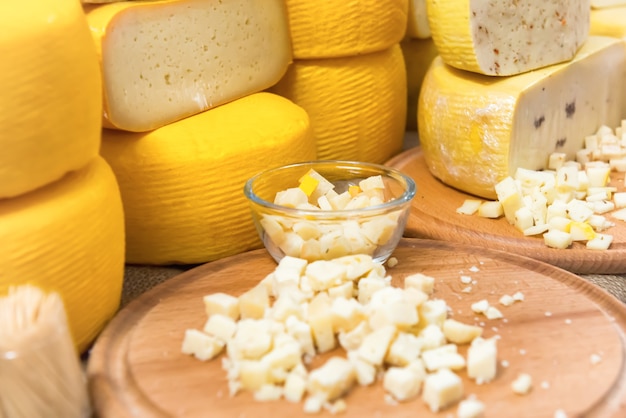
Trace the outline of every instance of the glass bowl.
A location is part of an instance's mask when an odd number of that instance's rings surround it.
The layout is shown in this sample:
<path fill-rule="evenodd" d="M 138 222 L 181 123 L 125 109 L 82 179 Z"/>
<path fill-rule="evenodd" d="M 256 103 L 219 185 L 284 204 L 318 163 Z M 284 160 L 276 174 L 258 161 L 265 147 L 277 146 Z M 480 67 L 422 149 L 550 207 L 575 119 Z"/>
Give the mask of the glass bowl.
<path fill-rule="evenodd" d="M 411 202 L 416 192 L 416 186 L 413 179 L 393 168 L 371 163 L 335 160 L 331 161 L 311 161 L 292 164 L 266 170 L 249 179 L 244 186 L 244 193 L 249 202 L 254 223 L 261 239 L 271 256 L 278 262 L 286 255 L 311 261 L 331 259 L 347 255 L 364 254 L 371 256 L 377 263 L 384 263 L 391 255 L 403 234 L 409 213 Z M 328 183 L 311 179 L 319 179 L 315 172 L 334 186 L 331 192 L 323 193 L 323 185 Z M 285 196 L 298 196 L 295 200 Z M 280 192 L 281 198 L 276 200 Z M 378 185 L 371 189 L 372 184 Z"/>

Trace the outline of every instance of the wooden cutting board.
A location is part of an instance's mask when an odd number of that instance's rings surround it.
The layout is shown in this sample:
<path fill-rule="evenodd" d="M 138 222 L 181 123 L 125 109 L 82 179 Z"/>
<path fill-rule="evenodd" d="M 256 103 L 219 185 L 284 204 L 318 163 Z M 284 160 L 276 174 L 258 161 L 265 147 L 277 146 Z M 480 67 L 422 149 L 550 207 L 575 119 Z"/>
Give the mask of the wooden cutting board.
<path fill-rule="evenodd" d="M 487 405 L 487 417 L 541 417 L 552 418 L 556 409 L 563 409 L 569 417 L 626 417 L 626 374 L 624 370 L 626 307 L 609 294 L 571 273 L 528 258 L 482 248 L 441 241 L 404 239 L 393 255 L 399 260 L 398 266 L 386 269 L 397 286 L 407 274 L 420 272 L 434 276 L 436 280 L 434 297 L 446 300 L 455 319 L 484 325 L 484 337 L 499 335 L 498 352 L 500 363 L 496 379 L 488 384 L 478 386 L 463 376 L 466 394 L 474 394 Z M 264 250 L 257 250 L 203 265 L 164 282 L 133 301 L 114 318 L 95 343 L 88 364 L 89 387 L 97 416 L 104 418 L 143 417 L 286 417 L 303 416 L 302 405 L 280 401 L 257 403 L 245 392 L 230 398 L 220 360 L 201 362 L 180 352 L 184 329 L 201 328 L 206 320 L 201 296 L 219 291 L 237 295 L 250 288 L 275 268 L 275 263 Z M 380 382 L 372 386 L 357 388 L 346 397 L 348 408 L 345 417 L 449 417 L 454 408 L 435 414 L 431 413 L 419 398 L 399 405 L 386 404 Z M 470 304 L 484 298 L 496 305 L 501 295 L 522 291 L 526 299 L 508 307 L 500 306 L 505 319 L 487 320 L 472 313 Z M 525 396 L 515 395 L 510 388 L 512 380 L 521 372 L 530 374 L 535 382 L 532 392 Z M 461 275 L 469 275 L 473 281 L 471 292 L 465 293 Z M 591 357 L 598 355 L 601 362 L 592 365 Z"/>
<path fill-rule="evenodd" d="M 511 252 L 540 260 L 578 274 L 617 274 L 626 272 L 626 222 L 607 216 L 616 225 L 605 232 L 613 235 L 614 241 L 608 251 L 595 251 L 586 249 L 583 243 L 575 243 L 569 249 L 555 249 L 546 247 L 541 236 L 526 237 L 503 218 L 497 220 L 457 214 L 456 210 L 466 199 L 475 197 L 448 186 L 432 176 L 426 164 L 421 148 L 416 147 L 403 152 L 386 163 L 386 165 L 396 168 L 413 178 L 417 185 L 417 192 L 412 204 L 411 212 L 404 235 L 408 237 L 426 238 L 464 243 Z M 624 174 L 612 174 L 612 185 L 624 190 Z"/>

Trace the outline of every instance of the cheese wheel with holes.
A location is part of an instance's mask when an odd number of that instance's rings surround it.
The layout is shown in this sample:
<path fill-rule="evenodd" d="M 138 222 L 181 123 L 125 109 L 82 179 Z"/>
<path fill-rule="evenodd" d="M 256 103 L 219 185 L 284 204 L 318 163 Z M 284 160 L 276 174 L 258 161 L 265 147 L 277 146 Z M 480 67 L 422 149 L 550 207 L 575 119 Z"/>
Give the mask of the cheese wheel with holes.
<path fill-rule="evenodd" d="M 427 0 L 428 19 L 432 37 L 444 62 L 456 68 L 487 75 L 498 76 L 514 75 L 572 59 L 589 35 L 589 25 L 590 7 L 589 0 L 549 2 L 538 0 L 522 0 L 513 2 L 506 0 L 498 0 L 487 2 L 480 0 Z"/>
<path fill-rule="evenodd" d="M 286 0 L 294 58 L 299 59 L 331 58 L 358 55 L 384 50 L 399 42 L 404 36 L 407 24 L 408 0 L 365 0 L 355 1 L 333 0 Z"/>
<path fill-rule="evenodd" d="M 592 35 L 609 36 L 624 39 L 626 40 L 626 6 L 618 7 L 594 10 L 591 13 L 591 26 L 590 31 Z"/>
<path fill-rule="evenodd" d="M 100 72 L 96 52 L 81 6 L 74 0 L 36 0 L 26 8 L 14 1 L 0 1 L 0 50 L 3 54 L 0 63 L 0 199 L 17 196 L 29 192 L 59 179 L 67 173 L 80 168 L 97 156 L 100 142 L 102 100 Z"/>
<path fill-rule="evenodd" d="M 312 141 L 308 115 L 302 108 L 279 96 L 264 92 L 250 95 L 144 134 L 104 129 L 101 153 L 110 164 L 118 178 L 125 209 L 127 234 L 127 263 L 156 265 L 203 263 L 261 246 L 243 190 L 246 180 L 263 169 L 284 164 L 315 159 L 315 145 Z"/>
<path fill-rule="evenodd" d="M 100 157 L 96 157 L 84 167 L 40 189 L 14 198 L 0 200 L 0 240 L 2 247 L 0 254 L 0 294 L 5 294 L 9 287 L 30 283 L 48 291 L 56 291 L 62 296 L 68 317 L 68 322 L 78 350 L 84 351 L 114 315 L 120 304 L 124 274 L 124 218 L 120 192 L 114 175 L 108 164 Z"/>
<path fill-rule="evenodd" d="M 487 198 L 495 198 L 495 184 L 516 171 L 520 167 L 533 170 L 546 169 L 550 153 L 563 152 L 572 161 L 577 151 L 583 148 L 585 136 L 596 132 L 601 125 L 618 126 L 626 115 L 626 49 L 623 41 L 613 38 L 591 36 L 573 61 L 510 77 L 491 77 L 454 69 L 437 57 L 424 78 L 418 108 L 418 132 L 425 160 L 431 173 L 445 183 L 468 193 Z"/>
<path fill-rule="evenodd" d="M 86 13 L 101 60 L 104 88 L 104 123 L 106 127 L 136 132 L 148 131 L 247 95 L 264 90 L 278 81 L 286 71 L 292 57 L 286 8 L 283 0 L 222 0 L 166 0 L 162 1 L 128 1 L 85 7 Z"/>
<path fill-rule="evenodd" d="M 397 44 L 386 50 L 370 54 L 350 57 L 312 60 L 295 60 L 285 76 L 271 91 L 286 97 L 305 109 L 310 117 L 319 159 L 346 159 L 382 163 L 402 149 L 405 128 L 407 87 L 404 60 L 401 47 Z"/>

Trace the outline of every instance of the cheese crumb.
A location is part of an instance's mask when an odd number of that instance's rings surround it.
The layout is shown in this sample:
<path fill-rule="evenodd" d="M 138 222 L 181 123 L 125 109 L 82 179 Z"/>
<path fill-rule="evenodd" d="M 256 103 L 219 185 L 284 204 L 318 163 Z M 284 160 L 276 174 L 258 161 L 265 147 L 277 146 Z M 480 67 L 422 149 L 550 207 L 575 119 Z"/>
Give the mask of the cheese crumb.
<path fill-rule="evenodd" d="M 511 387 L 514 393 L 520 395 L 526 395 L 531 391 L 532 387 L 532 379 L 530 375 L 525 373 L 522 373 L 517 376 L 517 378 L 512 382 Z"/>

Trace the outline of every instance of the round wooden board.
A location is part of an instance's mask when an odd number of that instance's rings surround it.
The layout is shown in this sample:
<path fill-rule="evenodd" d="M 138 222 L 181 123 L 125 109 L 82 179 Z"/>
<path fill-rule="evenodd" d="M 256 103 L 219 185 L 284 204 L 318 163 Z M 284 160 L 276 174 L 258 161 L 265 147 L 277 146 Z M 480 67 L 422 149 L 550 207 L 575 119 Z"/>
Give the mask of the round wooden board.
<path fill-rule="evenodd" d="M 613 235 L 613 243 L 607 251 L 596 251 L 586 249 L 583 243 L 574 243 L 569 249 L 558 249 L 550 248 L 545 245 L 541 236 L 527 237 L 507 222 L 505 218 L 493 219 L 457 214 L 456 210 L 467 198 L 477 198 L 446 185 L 434 177 L 429 171 L 420 148 L 416 147 L 408 150 L 388 161 L 386 165 L 396 168 L 413 178 L 417 185 L 417 192 L 412 204 L 411 213 L 406 226 L 405 237 L 426 238 L 464 243 L 511 252 L 537 259 L 579 274 L 617 274 L 626 272 L 626 225 L 623 221 L 607 216 L 616 225 L 605 232 Z M 624 191 L 624 175 L 619 173 L 612 176 L 612 185 Z"/>
<path fill-rule="evenodd" d="M 569 417 L 626 417 L 626 374 L 624 370 L 626 317 L 626 307 L 608 293 L 571 273 L 528 258 L 478 247 L 433 240 L 403 239 L 393 255 L 400 261 L 396 267 L 387 269 L 394 285 L 400 285 L 408 274 L 420 272 L 436 277 L 434 298 L 443 298 L 451 308 L 451 316 L 465 322 L 483 324 L 485 337 L 499 335 L 498 348 L 499 365 L 496 379 L 489 384 L 477 385 L 461 373 L 466 394 L 474 394 L 485 403 L 488 417 L 553 417 L 557 409 L 563 409 Z M 237 295 L 252 287 L 277 266 L 264 250 L 257 250 L 203 265 L 174 277 L 140 296 L 119 312 L 95 343 L 88 364 L 88 381 L 95 411 L 99 417 L 283 417 L 303 416 L 302 405 L 279 401 L 259 403 L 245 392 L 230 398 L 220 358 L 205 363 L 180 353 L 184 329 L 202 327 L 206 319 L 202 299 L 204 295 L 219 291 Z M 454 407 L 434 415 L 419 398 L 396 406 L 386 403 L 380 382 L 372 386 L 355 388 L 346 398 L 348 408 L 344 417 L 449 417 Z M 472 313 L 470 304 L 484 298 L 499 306 L 505 319 L 489 320 Z M 510 383 L 522 372 L 530 374 L 534 381 L 534 389 L 526 396 L 514 395 Z M 498 305 L 499 296 L 522 291 L 526 299 L 508 307 Z M 473 283 L 469 294 L 462 291 L 467 285 L 460 280 L 461 275 L 471 276 Z M 599 355 L 602 361 L 594 364 L 590 358 Z"/>

